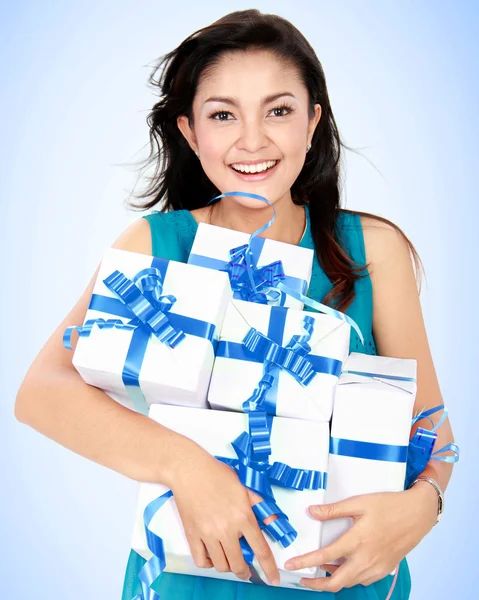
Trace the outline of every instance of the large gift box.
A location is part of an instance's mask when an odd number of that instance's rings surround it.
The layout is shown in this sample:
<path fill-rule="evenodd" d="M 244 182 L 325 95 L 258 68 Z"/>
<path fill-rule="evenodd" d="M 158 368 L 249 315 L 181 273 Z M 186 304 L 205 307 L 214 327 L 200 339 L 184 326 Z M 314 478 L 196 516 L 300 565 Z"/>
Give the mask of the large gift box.
<path fill-rule="evenodd" d="M 103 390 L 114 399 L 126 406 L 146 414 L 151 403 L 164 403 L 206 408 L 206 398 L 214 357 L 214 352 L 226 308 L 232 296 L 227 274 L 219 272 L 118 249 L 108 249 L 101 264 L 83 327 L 67 329 L 66 338 L 76 328 L 80 334 L 73 358 L 73 364 L 86 382 Z"/>
<path fill-rule="evenodd" d="M 351 353 L 346 363 L 337 388 L 331 426 L 331 436 L 326 503 L 338 502 L 353 496 L 381 492 L 398 492 L 404 490 L 407 456 L 416 391 L 416 378 L 417 362 L 413 359 L 402 359 Z M 352 524 L 350 517 L 324 522 L 322 546 L 328 545 L 345 532 Z"/>
<path fill-rule="evenodd" d="M 307 506 L 324 502 L 328 456 L 329 428 L 327 423 L 273 417 L 271 425 L 271 442 L 272 452 L 268 463 L 284 463 L 293 469 L 300 469 L 318 471 L 315 475 L 318 489 L 290 489 L 272 484 L 275 502 L 288 518 L 298 535 L 291 545 L 285 547 L 265 534 L 280 571 L 281 585 L 285 587 L 296 587 L 301 577 L 313 577 L 325 574 L 320 569 L 310 568 L 295 572 L 286 571 L 283 564 L 290 558 L 320 548 L 322 523 L 310 517 L 307 511 Z M 227 459 L 239 458 L 231 444 L 243 432 L 248 430 L 248 418 L 246 414 L 221 411 L 193 409 L 173 406 L 155 405 L 150 408 L 150 417 L 163 425 L 192 439 L 213 455 Z M 157 510 L 149 524 L 149 530 L 162 538 L 166 565 L 165 571 L 240 581 L 233 573 L 218 573 L 214 568 L 205 569 L 196 567 L 193 561 L 173 496 Z M 144 521 L 145 507 L 169 490 L 162 484 L 142 483 L 140 487 L 131 547 L 148 561 L 153 555 L 148 547 Z M 267 583 L 267 579 L 255 558 L 252 564 L 252 582 Z M 290 473 L 290 480 L 299 481 L 298 474 Z"/>
<path fill-rule="evenodd" d="M 257 293 L 271 294 L 271 288 L 275 288 L 281 282 L 298 294 L 306 295 L 311 278 L 314 250 L 260 237 L 250 239 L 250 235 L 240 232 L 203 223 L 200 222 L 187 263 L 228 272 L 233 290 L 235 299 L 258 302 Z M 298 298 L 274 292 L 262 303 L 275 303 L 292 308 L 303 309 L 303 303 Z M 248 273 L 247 264 L 252 264 L 251 277 Z"/>
<path fill-rule="evenodd" d="M 348 355 L 350 339 L 350 325 L 343 320 L 327 315 L 233 300 L 227 310 L 222 329 L 208 395 L 208 400 L 212 408 L 236 411 L 245 410 L 249 400 L 258 401 L 250 396 L 262 379 L 264 397 L 259 400 L 263 407 L 268 413 L 280 416 L 309 420 L 330 421 L 336 385 L 342 366 Z"/>

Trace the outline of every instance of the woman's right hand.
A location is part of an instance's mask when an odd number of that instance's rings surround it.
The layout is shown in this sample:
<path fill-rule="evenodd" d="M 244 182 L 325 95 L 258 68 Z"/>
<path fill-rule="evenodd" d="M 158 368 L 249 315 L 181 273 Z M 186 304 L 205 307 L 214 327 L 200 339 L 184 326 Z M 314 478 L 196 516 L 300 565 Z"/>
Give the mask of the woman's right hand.
<path fill-rule="evenodd" d="M 271 549 L 258 525 L 251 506 L 257 503 L 260 498 L 243 486 L 232 468 L 216 459 L 199 447 L 187 468 L 178 469 L 171 486 L 189 545 L 196 566 L 204 568 L 214 567 L 219 572 L 232 572 L 241 579 L 247 580 L 251 576 L 249 567 L 244 559 L 238 539 L 244 536 L 261 566 L 269 582 L 273 585 L 279 585 L 279 573 Z"/>

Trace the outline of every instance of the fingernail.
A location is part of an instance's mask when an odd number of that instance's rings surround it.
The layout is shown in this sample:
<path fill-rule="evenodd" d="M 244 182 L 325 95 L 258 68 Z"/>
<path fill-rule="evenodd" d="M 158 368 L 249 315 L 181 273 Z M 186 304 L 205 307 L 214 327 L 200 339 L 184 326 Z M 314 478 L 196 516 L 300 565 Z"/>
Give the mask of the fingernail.
<path fill-rule="evenodd" d="M 284 566 L 286 569 L 290 570 L 294 569 L 294 562 L 292 561 L 287 561 Z"/>
<path fill-rule="evenodd" d="M 321 505 L 313 505 L 309 507 L 310 513 L 314 515 L 317 514 L 321 514 L 322 509 Z"/>
<path fill-rule="evenodd" d="M 280 579 L 278 578 L 276 578 L 272 580 L 271 584 L 274 586 L 279 586 L 280 584 Z"/>

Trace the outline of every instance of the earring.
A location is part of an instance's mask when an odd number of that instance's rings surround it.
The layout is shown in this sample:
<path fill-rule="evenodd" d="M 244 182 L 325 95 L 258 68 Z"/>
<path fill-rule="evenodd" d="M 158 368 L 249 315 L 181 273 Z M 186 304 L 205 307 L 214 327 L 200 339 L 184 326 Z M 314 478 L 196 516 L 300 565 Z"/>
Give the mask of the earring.
<path fill-rule="evenodd" d="M 199 153 L 197 150 L 195 153 L 198 158 L 199 158 Z"/>
<path fill-rule="evenodd" d="M 307 152 L 309 152 L 311 148 L 311 144 L 308 144 L 307 148 Z"/>

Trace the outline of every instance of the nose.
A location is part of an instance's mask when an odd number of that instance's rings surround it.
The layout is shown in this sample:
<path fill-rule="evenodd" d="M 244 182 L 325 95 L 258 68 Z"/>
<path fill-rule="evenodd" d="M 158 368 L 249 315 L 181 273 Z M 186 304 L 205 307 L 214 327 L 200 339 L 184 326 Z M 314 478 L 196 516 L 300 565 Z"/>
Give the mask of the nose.
<path fill-rule="evenodd" d="M 269 142 L 264 130 L 264 123 L 255 119 L 244 121 L 241 125 L 240 135 L 236 145 L 239 150 L 243 150 L 253 154 L 268 146 Z"/>

